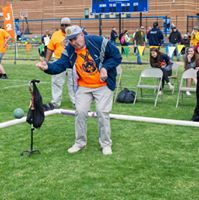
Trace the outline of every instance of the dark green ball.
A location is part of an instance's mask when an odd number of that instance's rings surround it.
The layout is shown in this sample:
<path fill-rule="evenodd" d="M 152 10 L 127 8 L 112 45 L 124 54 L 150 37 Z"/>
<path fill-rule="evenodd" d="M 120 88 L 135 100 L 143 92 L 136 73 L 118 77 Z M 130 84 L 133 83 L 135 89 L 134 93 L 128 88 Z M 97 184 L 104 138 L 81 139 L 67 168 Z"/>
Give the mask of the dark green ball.
<path fill-rule="evenodd" d="M 23 109 L 19 108 L 16 108 L 13 113 L 13 116 L 17 119 L 19 119 L 23 117 L 24 116 L 24 112 Z"/>

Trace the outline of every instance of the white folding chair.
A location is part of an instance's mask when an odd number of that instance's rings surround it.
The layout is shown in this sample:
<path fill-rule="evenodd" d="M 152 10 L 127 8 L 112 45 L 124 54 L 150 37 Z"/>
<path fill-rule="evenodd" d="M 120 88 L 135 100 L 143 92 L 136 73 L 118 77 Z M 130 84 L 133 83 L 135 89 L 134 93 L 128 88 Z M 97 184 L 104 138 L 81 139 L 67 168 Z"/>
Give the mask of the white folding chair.
<path fill-rule="evenodd" d="M 193 69 L 189 69 L 185 71 L 184 71 L 181 78 L 179 88 L 178 94 L 177 98 L 176 107 L 177 108 L 179 104 L 180 97 L 180 95 L 183 101 L 183 93 L 187 91 L 197 92 L 196 91 L 196 86 L 194 87 L 187 87 L 186 84 L 187 79 L 193 79 L 196 83 L 197 71 Z"/>
<path fill-rule="evenodd" d="M 138 97 L 138 93 L 140 90 L 141 98 L 144 98 L 143 92 L 143 88 L 144 89 L 148 90 L 149 89 L 154 91 L 152 96 L 154 97 L 154 106 L 158 105 L 157 104 L 159 93 L 159 92 L 161 88 L 163 73 L 161 70 L 162 69 L 154 68 L 148 68 L 144 70 L 143 70 L 140 75 L 138 83 L 136 87 L 137 89 L 134 101 L 134 105 Z M 149 96 L 148 94 L 147 96 Z"/>
<path fill-rule="evenodd" d="M 172 68 L 172 75 L 168 77 L 171 83 L 174 87 L 173 91 L 172 89 L 172 95 L 174 93 L 175 89 L 175 87 L 178 87 L 178 79 L 179 65 L 177 63 L 173 63 Z"/>
<path fill-rule="evenodd" d="M 114 104 L 116 101 L 119 90 L 119 88 L 123 87 L 121 85 L 121 83 L 122 71 L 123 73 L 122 68 L 120 64 L 119 67 L 118 65 L 116 69 L 117 71 L 117 77 L 116 84 L 116 88 L 114 96 Z"/>

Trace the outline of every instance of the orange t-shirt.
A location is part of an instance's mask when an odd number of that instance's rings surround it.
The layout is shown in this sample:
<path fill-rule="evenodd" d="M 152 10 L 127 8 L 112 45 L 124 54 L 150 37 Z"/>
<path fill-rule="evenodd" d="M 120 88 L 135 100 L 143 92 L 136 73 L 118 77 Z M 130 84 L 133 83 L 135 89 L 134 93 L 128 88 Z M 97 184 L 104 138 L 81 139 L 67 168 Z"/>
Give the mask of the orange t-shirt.
<path fill-rule="evenodd" d="M 107 85 L 107 83 L 100 80 L 100 74 L 99 70 L 96 65 L 96 64 L 93 60 L 88 51 L 88 49 L 84 48 L 86 49 L 76 50 L 77 55 L 76 64 L 75 62 L 76 68 L 76 70 L 79 77 L 78 81 L 78 85 L 81 86 L 85 87 L 96 88 L 101 87 Z"/>
<path fill-rule="evenodd" d="M 8 48 L 4 46 L 5 44 L 5 39 L 6 39 L 10 36 L 8 32 L 7 33 L 4 29 L 0 29 L 0 53 L 5 53 L 7 49 Z"/>
<path fill-rule="evenodd" d="M 60 58 L 65 46 L 65 32 L 64 34 L 61 30 L 57 30 L 59 31 L 54 32 L 48 45 L 47 48 L 53 51 L 54 52 L 54 56 L 57 60 L 58 59 Z"/>

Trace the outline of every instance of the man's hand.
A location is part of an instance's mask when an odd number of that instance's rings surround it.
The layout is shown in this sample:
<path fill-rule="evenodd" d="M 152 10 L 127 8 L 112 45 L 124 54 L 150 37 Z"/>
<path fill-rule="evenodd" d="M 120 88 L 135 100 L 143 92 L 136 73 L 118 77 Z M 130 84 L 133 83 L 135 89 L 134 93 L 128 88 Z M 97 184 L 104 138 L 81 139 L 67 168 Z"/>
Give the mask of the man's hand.
<path fill-rule="evenodd" d="M 43 71 L 48 69 L 48 66 L 46 62 L 45 61 L 41 61 L 37 63 L 36 62 L 36 67 L 37 67 Z"/>
<path fill-rule="evenodd" d="M 105 82 L 107 78 L 107 70 L 106 69 L 102 67 L 100 70 L 100 80 L 103 82 Z"/>

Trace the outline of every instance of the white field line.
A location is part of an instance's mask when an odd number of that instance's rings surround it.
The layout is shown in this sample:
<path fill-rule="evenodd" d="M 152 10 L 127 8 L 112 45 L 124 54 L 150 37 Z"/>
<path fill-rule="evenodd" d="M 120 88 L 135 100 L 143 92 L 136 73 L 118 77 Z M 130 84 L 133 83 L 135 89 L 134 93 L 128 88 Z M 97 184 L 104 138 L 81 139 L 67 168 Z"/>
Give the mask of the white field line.
<path fill-rule="evenodd" d="M 10 89 L 22 87 L 27 86 L 29 86 L 29 82 L 28 82 L 25 84 L 17 85 L 9 86 L 1 88 L 1 90 Z M 49 84 L 49 82 L 40 82 L 40 84 Z"/>
<path fill-rule="evenodd" d="M 4 80 L 0 80 L 0 81 L 11 82 L 15 82 L 28 83 L 30 82 L 30 80 L 26 80 L 14 79 L 6 79 Z M 44 81 L 40 81 L 40 83 L 50 83 L 50 81 L 48 82 Z"/>

